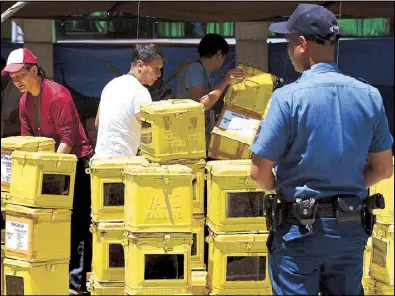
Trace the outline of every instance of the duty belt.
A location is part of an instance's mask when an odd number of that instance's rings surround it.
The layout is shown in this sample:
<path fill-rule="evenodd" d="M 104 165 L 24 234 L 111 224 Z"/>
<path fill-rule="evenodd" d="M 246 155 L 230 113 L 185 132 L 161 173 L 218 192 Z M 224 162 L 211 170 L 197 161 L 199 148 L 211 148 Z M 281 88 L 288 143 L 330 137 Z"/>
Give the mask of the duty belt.
<path fill-rule="evenodd" d="M 316 208 L 315 217 L 330 218 L 334 218 L 336 217 L 334 205 L 333 200 L 332 198 L 328 199 L 325 199 L 325 201 L 316 200 L 315 205 L 317 206 Z M 294 214 L 293 215 L 293 210 L 295 206 L 295 203 L 285 203 L 285 218 L 286 220 L 294 218 L 296 218 Z"/>
<path fill-rule="evenodd" d="M 264 196 L 264 215 L 266 218 L 266 223 L 268 231 L 276 231 L 277 227 L 285 221 L 292 224 L 304 225 L 310 232 L 312 229 L 312 225 L 317 217 L 336 218 L 337 223 L 362 223 L 368 235 L 371 235 L 373 227 L 375 223 L 375 217 L 372 213 L 373 209 L 383 209 L 385 206 L 384 197 L 380 194 L 375 194 L 366 198 L 362 204 L 359 197 L 350 195 L 346 196 L 336 196 L 328 198 L 315 199 L 313 198 L 304 198 L 306 199 L 297 198 L 295 202 L 289 203 L 283 202 L 280 194 L 269 194 Z"/>

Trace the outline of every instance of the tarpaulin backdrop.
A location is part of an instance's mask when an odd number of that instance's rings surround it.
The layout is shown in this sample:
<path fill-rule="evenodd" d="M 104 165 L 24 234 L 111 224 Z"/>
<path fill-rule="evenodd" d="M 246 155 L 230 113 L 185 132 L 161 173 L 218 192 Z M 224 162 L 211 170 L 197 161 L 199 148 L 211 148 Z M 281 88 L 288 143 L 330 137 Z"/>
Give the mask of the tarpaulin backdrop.
<path fill-rule="evenodd" d="M 120 45 L 67 44 L 54 44 L 54 80 L 60 82 L 65 81 L 72 88 L 86 96 L 93 97 L 99 97 L 103 88 L 115 75 L 105 63 L 110 61 L 121 73 L 126 73 L 130 67 L 130 46 Z M 344 73 L 365 79 L 371 84 L 378 87 L 383 96 L 392 133 L 394 129 L 394 38 L 384 38 L 382 39 L 364 39 L 344 40 L 340 41 L 339 58 L 339 67 Z M 288 82 L 294 81 L 299 75 L 293 71 L 293 67 L 287 56 L 285 43 L 269 43 L 269 72 L 282 77 Z M 164 80 L 186 59 L 195 60 L 199 57 L 195 46 L 160 46 L 167 60 L 163 72 Z M 228 69 L 235 66 L 235 53 L 232 47 L 225 65 L 221 70 L 212 73 L 212 78 L 215 83 L 219 81 Z M 10 51 L 24 45 L 2 42 L 1 47 L 1 57 L 6 59 Z M 177 76 L 169 83 L 174 94 L 176 90 Z"/>
<path fill-rule="evenodd" d="M 104 86 L 115 76 L 105 62 L 111 62 L 116 68 L 125 73 L 130 69 L 131 46 L 120 45 L 70 44 L 54 44 L 54 79 L 59 82 L 63 82 L 62 69 L 64 74 L 64 78 L 69 86 L 87 96 L 99 96 Z M 339 57 L 339 66 L 342 71 L 349 75 L 363 78 L 373 85 L 378 86 L 394 86 L 394 39 L 389 37 L 384 39 L 371 39 L 345 40 L 340 42 Z M 269 71 L 274 74 L 283 77 L 290 82 L 297 78 L 298 74 L 293 71 L 293 67 L 287 56 L 285 43 L 269 43 Z M 195 46 L 160 46 L 167 60 L 163 72 L 165 80 L 185 59 L 195 60 L 199 57 Z M 213 81 L 217 82 L 229 68 L 235 66 L 235 55 L 234 48 L 231 48 L 226 64 L 221 70 L 212 73 Z M 1 57 L 6 59 L 10 51 L 24 45 L 6 42 L 1 42 Z M 177 76 L 170 84 L 171 88 L 175 92 Z"/>

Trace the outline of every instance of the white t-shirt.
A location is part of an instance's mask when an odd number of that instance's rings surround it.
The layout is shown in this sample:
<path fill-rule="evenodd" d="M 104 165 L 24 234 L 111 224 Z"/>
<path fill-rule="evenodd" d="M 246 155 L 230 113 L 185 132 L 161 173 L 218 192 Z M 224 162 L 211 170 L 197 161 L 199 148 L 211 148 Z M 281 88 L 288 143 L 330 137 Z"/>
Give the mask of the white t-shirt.
<path fill-rule="evenodd" d="M 100 157 L 105 156 L 133 156 L 137 154 L 141 139 L 141 126 L 135 115 L 139 113 L 141 105 L 152 101 L 149 91 L 132 75 L 126 74 L 110 81 L 102 91 L 99 112 L 99 124 L 97 140 L 95 151 L 95 155 Z"/>

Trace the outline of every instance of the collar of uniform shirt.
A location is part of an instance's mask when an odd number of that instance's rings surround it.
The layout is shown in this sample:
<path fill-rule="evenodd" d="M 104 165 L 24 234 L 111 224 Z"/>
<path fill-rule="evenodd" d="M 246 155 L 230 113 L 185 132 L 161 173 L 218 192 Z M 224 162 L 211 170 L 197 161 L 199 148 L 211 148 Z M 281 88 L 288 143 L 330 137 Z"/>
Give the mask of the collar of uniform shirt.
<path fill-rule="evenodd" d="M 336 64 L 337 63 L 319 63 L 310 67 L 310 69 L 303 72 L 301 76 L 301 78 L 311 74 L 330 72 L 341 72 Z"/>

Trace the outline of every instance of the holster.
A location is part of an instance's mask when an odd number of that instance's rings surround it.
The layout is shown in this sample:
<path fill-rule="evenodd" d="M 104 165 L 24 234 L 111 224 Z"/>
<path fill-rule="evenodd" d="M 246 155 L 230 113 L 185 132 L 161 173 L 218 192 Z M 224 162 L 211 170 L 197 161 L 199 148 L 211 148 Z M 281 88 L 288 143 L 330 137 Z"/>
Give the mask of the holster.
<path fill-rule="evenodd" d="M 373 213 L 374 208 L 375 209 L 384 209 L 385 207 L 385 201 L 383 195 L 379 193 L 377 193 L 373 195 L 366 198 L 364 203 L 361 217 L 363 226 L 368 236 L 372 236 L 373 228 L 376 222 L 376 217 Z"/>
<path fill-rule="evenodd" d="M 282 224 L 284 221 L 285 213 L 284 209 L 284 205 L 285 204 L 281 203 L 281 199 L 279 195 L 277 194 L 268 194 L 264 196 L 264 210 L 263 214 L 266 219 L 266 224 L 268 232 L 269 231 L 276 231 L 278 226 Z"/>
<path fill-rule="evenodd" d="M 365 230 L 365 231 L 369 237 L 372 235 L 374 225 L 376 224 L 376 217 L 371 210 L 369 210 L 367 206 L 364 206 L 363 210 L 362 211 L 362 223 Z"/>

